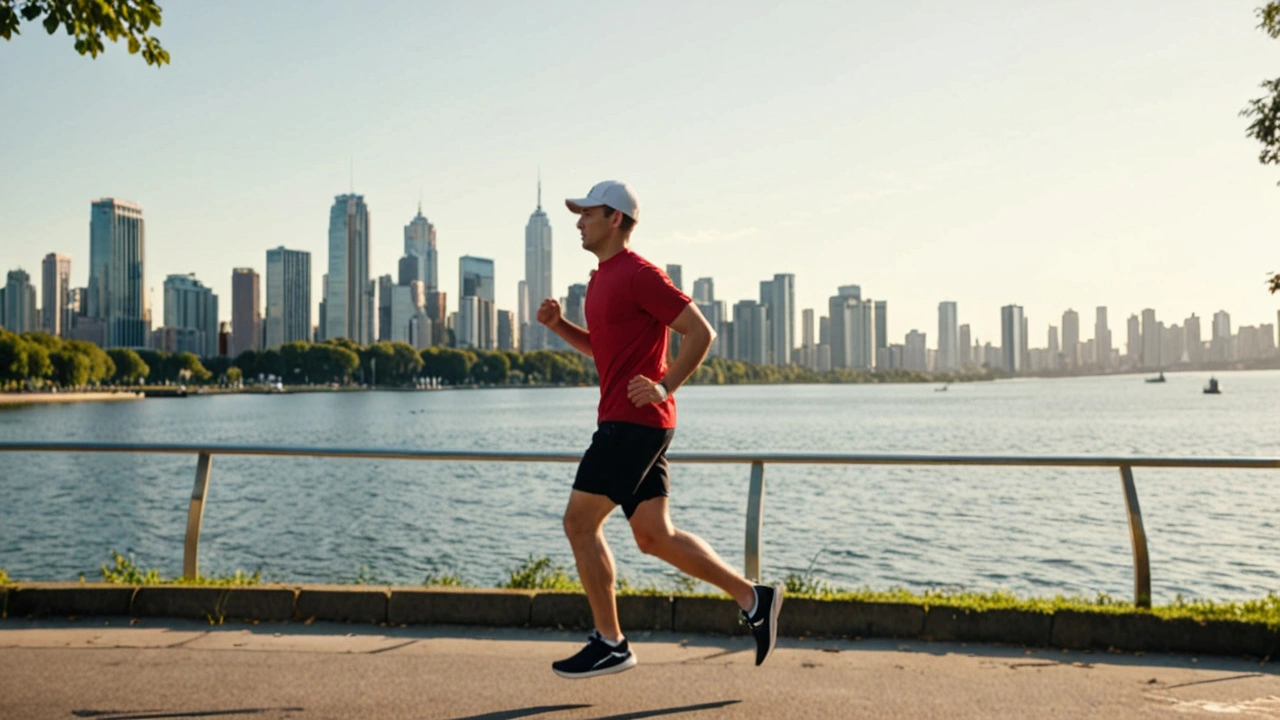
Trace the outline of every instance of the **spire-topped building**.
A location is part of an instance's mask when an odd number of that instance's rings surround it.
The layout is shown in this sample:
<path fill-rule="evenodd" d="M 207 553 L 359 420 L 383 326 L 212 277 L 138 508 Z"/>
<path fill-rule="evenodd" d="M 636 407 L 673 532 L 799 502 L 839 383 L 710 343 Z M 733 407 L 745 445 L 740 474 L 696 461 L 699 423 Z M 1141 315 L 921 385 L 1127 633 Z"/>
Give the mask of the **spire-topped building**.
<path fill-rule="evenodd" d="M 401 278 L 401 284 L 408 284 L 407 280 L 419 280 L 423 282 L 428 293 L 439 290 L 436 228 L 422 214 L 422 203 L 420 199 L 417 214 L 404 229 L 404 254 L 411 264 L 413 278 Z"/>
<path fill-rule="evenodd" d="M 552 232 L 548 216 L 543 210 L 541 202 L 542 187 L 539 173 L 537 188 L 537 207 L 528 220 L 525 232 L 525 282 L 527 289 L 527 303 L 521 310 L 519 321 L 522 327 L 521 336 L 524 340 L 524 350 L 548 348 L 548 339 L 544 328 L 536 322 L 536 309 L 545 298 L 553 297 L 552 268 Z"/>

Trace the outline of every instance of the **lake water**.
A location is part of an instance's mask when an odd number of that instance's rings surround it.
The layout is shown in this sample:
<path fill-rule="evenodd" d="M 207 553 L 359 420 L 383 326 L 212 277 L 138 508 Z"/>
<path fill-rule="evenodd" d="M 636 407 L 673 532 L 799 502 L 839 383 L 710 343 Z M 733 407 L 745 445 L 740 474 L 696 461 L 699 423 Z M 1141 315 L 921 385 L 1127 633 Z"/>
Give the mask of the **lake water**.
<path fill-rule="evenodd" d="M 998 589 L 1038 595 L 1108 593 L 1132 598 L 1132 559 L 1119 473 L 1113 469 L 1067 470 L 1030 468 L 767 466 L 763 562 L 766 580 L 804 572 L 841 587 Z M 952 385 L 946 393 L 927 385 L 689 387 L 679 391 L 680 421 L 672 451 L 797 451 L 1215 456 L 1279 456 L 1280 371 L 1220 373 L 1224 394 L 1204 396 L 1205 373 L 1170 374 L 1165 385 L 1144 384 L 1140 376 L 1006 381 Z M 559 523 L 576 467 L 569 464 L 466 463 L 219 457 L 214 462 L 202 533 L 201 570 L 206 574 L 261 570 L 271 580 L 317 582 L 370 580 L 414 585 L 430 573 L 459 572 L 471 585 L 496 585 L 527 556 L 546 556 L 571 569 L 573 560 Z M 597 388 L 213 396 L 27 407 L 0 411 L 0 440 L 205 443 L 581 452 L 590 443 Z M 195 456 L 0 454 L 0 566 L 19 579 L 95 579 L 111 548 L 133 554 L 140 565 L 180 576 L 187 505 L 194 476 Z M 1164 602 L 1176 595 L 1228 600 L 1280 591 L 1280 471 L 1153 470 L 1137 469 L 1136 478 L 1150 545 L 1153 595 Z M 677 525 L 705 537 L 734 567 L 742 567 L 749 466 L 673 464 L 672 514 Z M 623 578 L 673 588 L 677 577 L 665 564 L 637 552 L 620 512 L 605 526 Z"/>

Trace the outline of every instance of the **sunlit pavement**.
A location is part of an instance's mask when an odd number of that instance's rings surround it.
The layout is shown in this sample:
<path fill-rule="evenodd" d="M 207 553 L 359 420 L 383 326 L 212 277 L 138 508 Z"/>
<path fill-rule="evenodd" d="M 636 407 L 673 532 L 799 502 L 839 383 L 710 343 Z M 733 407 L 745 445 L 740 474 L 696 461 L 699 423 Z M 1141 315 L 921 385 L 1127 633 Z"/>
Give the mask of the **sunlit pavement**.
<path fill-rule="evenodd" d="M 1071 652 L 914 641 L 784 639 L 764 667 L 755 667 L 750 639 L 640 632 L 631 637 L 640 665 L 627 673 L 575 682 L 552 675 L 549 662 L 573 653 L 586 638 L 579 632 L 449 627 L 387 628 L 361 625 L 315 624 L 210 625 L 196 622 L 96 618 L 52 621 L 0 620 L 0 718 L 96 718 L 100 720 L 214 717 L 289 718 L 484 718 L 488 719 L 637 718 L 1104 718 L 1149 717 L 1280 718 L 1280 677 L 1269 663 L 1233 658 Z"/>

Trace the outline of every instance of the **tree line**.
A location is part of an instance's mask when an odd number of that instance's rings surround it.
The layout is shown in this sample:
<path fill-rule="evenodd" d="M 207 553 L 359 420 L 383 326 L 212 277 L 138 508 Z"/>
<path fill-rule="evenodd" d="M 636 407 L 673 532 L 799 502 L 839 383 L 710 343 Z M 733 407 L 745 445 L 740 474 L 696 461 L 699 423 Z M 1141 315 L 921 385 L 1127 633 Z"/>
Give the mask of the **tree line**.
<path fill-rule="evenodd" d="M 549 385 L 595 385 L 599 381 L 594 362 L 576 351 L 486 351 L 435 346 L 419 350 L 404 342 L 380 342 L 364 347 L 344 337 L 320 342 L 293 342 L 265 351 L 248 350 L 234 358 L 218 357 L 201 359 L 193 354 L 116 348 L 105 351 L 91 342 L 61 339 L 41 332 L 15 334 L 0 328 L 0 389 L 55 387 L 69 389 L 108 385 L 127 386 L 178 384 L 236 385 L 266 381 L 290 385 L 416 387 L 426 381 L 442 386 Z M 690 379 L 690 384 L 715 385 L 753 384 L 928 382 L 990 378 L 990 374 L 955 376 L 900 370 L 878 371 L 842 369 L 821 372 L 797 366 L 769 366 L 715 357 L 707 359 Z"/>

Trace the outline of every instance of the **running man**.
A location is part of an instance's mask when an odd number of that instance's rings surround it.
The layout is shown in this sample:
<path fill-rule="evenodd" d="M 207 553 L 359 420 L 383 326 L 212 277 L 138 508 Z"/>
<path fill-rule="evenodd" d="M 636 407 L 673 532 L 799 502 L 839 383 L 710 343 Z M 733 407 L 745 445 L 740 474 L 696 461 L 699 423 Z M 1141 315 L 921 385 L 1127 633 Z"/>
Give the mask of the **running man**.
<path fill-rule="evenodd" d="M 596 627 L 582 651 L 551 666 L 563 677 L 584 678 L 621 672 L 635 666 L 637 661 L 620 627 L 616 608 L 614 560 L 602 531 L 605 520 L 619 504 L 628 519 L 639 550 L 664 560 L 683 572 L 720 588 L 737 602 L 757 641 L 756 665 L 762 664 L 774 647 L 783 589 L 753 584 L 729 567 L 703 539 L 674 527 L 668 513 L 669 477 L 666 453 L 676 426 L 675 391 L 694 373 L 716 335 L 691 299 L 673 286 L 664 272 L 629 249 L 630 236 L 638 218 L 637 196 L 623 183 L 607 181 L 595 185 L 584 199 L 566 200 L 567 207 L 577 215 L 583 248 L 597 256 L 599 264 L 588 285 L 584 310 L 589 331 L 565 319 L 557 300 L 545 298 L 537 312 L 537 320 L 596 363 L 601 389 L 597 430 L 579 466 L 563 521 Z M 667 367 L 668 327 L 683 336 L 677 358 Z"/>

